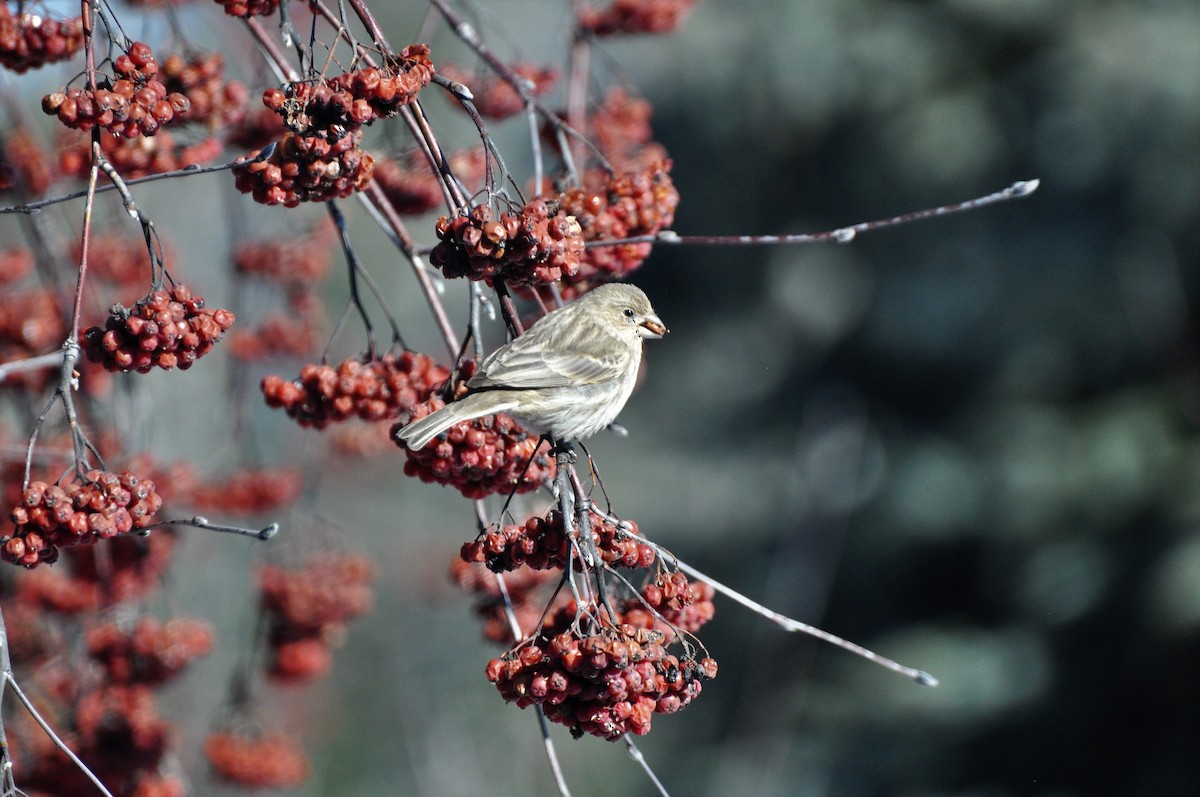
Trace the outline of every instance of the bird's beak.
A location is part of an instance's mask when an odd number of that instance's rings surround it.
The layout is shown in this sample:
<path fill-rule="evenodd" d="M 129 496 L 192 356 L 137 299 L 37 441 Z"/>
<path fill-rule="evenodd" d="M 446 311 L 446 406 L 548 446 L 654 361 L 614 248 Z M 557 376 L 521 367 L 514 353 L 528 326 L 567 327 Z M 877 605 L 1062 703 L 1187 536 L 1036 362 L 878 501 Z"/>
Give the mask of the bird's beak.
<path fill-rule="evenodd" d="M 657 315 L 652 313 L 646 316 L 637 329 L 639 336 L 645 339 L 659 339 L 669 331 Z"/>

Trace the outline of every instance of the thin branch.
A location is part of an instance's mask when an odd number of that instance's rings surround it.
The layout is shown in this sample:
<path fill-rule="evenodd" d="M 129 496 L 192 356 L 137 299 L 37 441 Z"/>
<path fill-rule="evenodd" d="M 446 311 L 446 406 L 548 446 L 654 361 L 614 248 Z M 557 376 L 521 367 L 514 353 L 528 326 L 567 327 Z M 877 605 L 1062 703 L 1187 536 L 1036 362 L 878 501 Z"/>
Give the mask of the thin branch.
<path fill-rule="evenodd" d="M 1039 179 L 1017 181 L 1007 188 L 975 199 L 911 212 L 892 217 L 859 223 L 823 232 L 777 236 L 773 235 L 682 236 L 671 230 L 664 230 L 656 234 L 588 242 L 584 245 L 589 248 L 644 243 L 706 245 L 773 245 L 827 242 L 847 243 L 854 240 L 859 234 L 981 208 L 989 205 L 1027 197 L 1035 192 L 1041 183 Z"/>
<path fill-rule="evenodd" d="M 665 787 L 652 769 L 639 749 L 636 745 L 630 733 L 627 732 L 620 738 L 625 742 L 628 754 L 642 769 L 654 786 L 661 797 L 671 797 Z"/>
<path fill-rule="evenodd" d="M 267 159 L 273 150 L 269 146 L 252 161 L 233 161 L 217 165 L 203 167 L 195 164 L 168 171 L 133 179 L 124 180 L 126 187 L 155 181 L 197 174 L 203 174 L 229 170 L 239 165 Z M 0 214 L 31 214 L 39 212 L 43 208 L 88 196 L 89 191 L 86 189 L 16 206 L 0 208 Z M 98 186 L 93 193 L 99 194 L 117 190 L 117 186 L 111 185 Z"/>
<path fill-rule="evenodd" d="M 249 536 L 263 541 L 270 540 L 279 532 L 279 523 L 272 523 L 260 529 L 256 529 L 212 523 L 207 518 L 198 515 L 187 519 L 176 519 L 160 521 L 138 529 L 134 532 L 140 536 L 147 536 L 152 530 L 178 526 L 188 526 L 221 533 L 228 533 L 243 536 Z"/>

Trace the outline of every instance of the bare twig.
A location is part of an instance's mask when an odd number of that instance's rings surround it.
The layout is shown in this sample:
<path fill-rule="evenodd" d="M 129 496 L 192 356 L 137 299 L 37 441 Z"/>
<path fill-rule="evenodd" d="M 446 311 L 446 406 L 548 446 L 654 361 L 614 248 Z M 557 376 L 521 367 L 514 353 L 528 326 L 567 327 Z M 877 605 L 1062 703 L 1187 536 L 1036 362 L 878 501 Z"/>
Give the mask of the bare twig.
<path fill-rule="evenodd" d="M 198 515 L 187 519 L 176 519 L 160 521 L 138 529 L 134 532 L 140 536 L 147 536 L 151 531 L 156 529 L 180 526 L 188 526 L 216 532 L 233 534 L 252 537 L 264 541 L 269 540 L 275 536 L 279 529 L 279 523 L 272 523 L 260 529 L 256 529 L 212 523 L 207 518 Z"/>
<path fill-rule="evenodd" d="M 754 612 L 770 620 L 789 632 L 799 632 L 819 639 L 906 677 L 923 686 L 938 686 L 938 680 L 927 672 L 903 665 L 866 648 L 806 623 L 788 617 L 769 609 L 687 564 L 661 546 L 644 537 L 623 532 L 626 537 L 648 545 L 673 566 L 693 577 L 711 585 L 714 589 Z"/>

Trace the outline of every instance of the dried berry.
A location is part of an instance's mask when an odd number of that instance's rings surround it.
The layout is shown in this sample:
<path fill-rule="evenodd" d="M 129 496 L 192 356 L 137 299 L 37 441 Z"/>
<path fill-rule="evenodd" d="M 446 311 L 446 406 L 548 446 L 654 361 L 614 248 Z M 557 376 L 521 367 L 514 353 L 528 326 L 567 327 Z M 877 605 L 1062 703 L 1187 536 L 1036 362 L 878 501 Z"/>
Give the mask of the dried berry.
<path fill-rule="evenodd" d="M 158 290 L 141 299 L 130 308 L 114 304 L 104 327 L 93 326 L 84 332 L 84 351 L 89 360 L 100 364 L 110 371 L 145 373 L 156 367 L 168 370 L 177 367 L 185 371 L 199 358 L 210 352 L 234 322 L 234 315 L 227 310 L 206 308 L 202 297 L 194 296 L 186 286 L 178 284 L 167 290 Z"/>

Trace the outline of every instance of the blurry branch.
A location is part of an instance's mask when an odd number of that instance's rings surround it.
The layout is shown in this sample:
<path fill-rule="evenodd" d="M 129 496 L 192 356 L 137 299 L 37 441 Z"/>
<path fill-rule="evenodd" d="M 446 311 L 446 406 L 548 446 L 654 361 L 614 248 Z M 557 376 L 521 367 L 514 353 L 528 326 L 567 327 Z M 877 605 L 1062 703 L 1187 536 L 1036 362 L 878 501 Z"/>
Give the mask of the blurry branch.
<path fill-rule="evenodd" d="M 96 786 L 98 791 L 107 797 L 114 797 L 111 793 L 95 775 L 62 740 L 37 710 L 17 681 L 13 672 L 9 651 L 7 634 L 2 613 L 0 613 L 0 677 L 3 681 L 0 685 L 0 709 L 2 708 L 5 689 L 11 690 L 33 719 L 47 735 L 58 750 L 62 752 Z M 24 794 L 17 790 L 13 779 L 12 764 L 2 721 L 3 712 L 0 710 L 0 765 L 4 769 L 0 774 L 0 784 L 3 788 L 3 795 Z"/>

